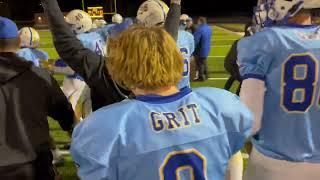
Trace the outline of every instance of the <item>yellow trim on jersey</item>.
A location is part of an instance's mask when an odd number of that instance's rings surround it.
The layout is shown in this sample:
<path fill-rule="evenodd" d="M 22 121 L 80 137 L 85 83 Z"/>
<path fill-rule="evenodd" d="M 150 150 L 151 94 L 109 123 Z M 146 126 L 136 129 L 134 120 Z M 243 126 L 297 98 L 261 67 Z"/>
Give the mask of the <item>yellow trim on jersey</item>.
<path fill-rule="evenodd" d="M 288 61 L 293 57 L 302 56 L 308 56 L 315 62 L 316 66 L 315 80 L 312 85 L 313 85 L 314 88 L 317 88 L 315 87 L 318 81 L 319 77 L 318 78 L 319 70 L 318 61 L 316 57 L 311 53 L 302 53 L 300 54 L 291 54 L 282 65 L 281 78 L 281 96 L 280 105 L 283 109 L 285 112 L 290 113 L 304 113 L 308 111 L 312 106 L 314 102 L 315 97 L 316 89 L 314 89 L 312 97 L 312 100 L 310 104 L 306 110 L 304 111 L 289 111 L 284 105 L 284 98 L 285 100 L 284 93 L 284 87 L 286 86 L 284 73 L 285 73 L 285 66 Z M 295 74 L 294 76 L 296 76 Z"/>
<path fill-rule="evenodd" d="M 301 65 L 296 65 L 294 66 L 294 70 L 293 79 L 296 80 L 306 80 L 308 73 L 308 66 L 305 64 L 299 64 Z M 304 72 L 303 77 L 298 77 L 297 69 L 299 68 L 304 68 Z"/>
<path fill-rule="evenodd" d="M 191 148 L 193 149 L 184 150 L 180 151 L 174 151 L 168 154 L 164 160 L 164 161 L 161 166 L 160 165 L 159 172 L 160 180 L 165 180 L 164 178 L 164 174 L 163 172 L 165 167 L 170 159 L 174 156 L 181 154 L 189 154 L 193 153 L 197 155 L 198 157 L 202 159 L 203 163 L 203 173 L 205 177 L 205 179 L 209 179 L 207 177 L 207 162 L 205 156 L 203 156 L 200 152 L 195 149 Z M 180 167 L 178 168 L 174 171 L 177 173 L 177 171 Z M 194 175 L 194 171 L 192 174 L 192 175 Z M 185 167 L 186 166 L 181 166 L 181 167 Z M 193 180 L 194 178 L 194 176 L 193 176 Z M 192 166 L 191 168 L 193 169 Z"/>
<path fill-rule="evenodd" d="M 294 103 L 303 103 L 305 101 L 306 93 L 305 89 L 303 88 L 298 88 L 293 91 L 293 96 L 291 101 Z M 299 92 L 302 93 L 302 98 L 300 99 L 298 99 L 297 95 Z"/>

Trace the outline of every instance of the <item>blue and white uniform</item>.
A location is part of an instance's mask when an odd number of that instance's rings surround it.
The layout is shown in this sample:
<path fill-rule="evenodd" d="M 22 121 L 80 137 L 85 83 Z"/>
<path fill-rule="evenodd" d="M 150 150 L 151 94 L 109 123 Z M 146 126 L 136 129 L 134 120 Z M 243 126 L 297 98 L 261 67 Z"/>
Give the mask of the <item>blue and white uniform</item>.
<path fill-rule="evenodd" d="M 237 96 L 223 90 L 212 88 L 201 88 L 193 90 L 184 87 L 179 93 L 169 96 L 139 96 L 134 99 L 129 99 L 103 108 L 95 112 L 75 128 L 72 139 L 71 152 L 73 158 L 79 167 L 78 175 L 81 179 L 88 180 L 94 179 L 125 180 L 159 179 L 168 180 L 179 178 L 185 180 L 193 179 L 200 180 L 223 180 L 229 159 L 232 155 L 240 150 L 251 133 L 252 119 L 252 114 L 239 100 Z"/>
<path fill-rule="evenodd" d="M 184 68 L 183 77 L 181 81 L 179 82 L 178 87 L 180 89 L 187 87 L 190 87 L 190 60 L 193 53 L 195 49 L 194 38 L 192 34 L 188 32 L 183 30 L 179 30 L 177 43 L 180 50 L 184 58 Z"/>
<path fill-rule="evenodd" d="M 273 159 L 295 162 L 320 163 L 320 84 L 320 34 L 318 26 L 288 25 L 268 28 L 250 37 L 245 38 L 238 42 L 238 56 L 241 74 L 244 79 L 251 78 L 259 79 L 265 81 L 266 90 L 265 94 L 262 123 L 260 131 L 252 140 L 255 148 L 264 155 Z"/>
<path fill-rule="evenodd" d="M 77 35 L 77 38 L 81 41 L 84 46 L 94 52 L 99 55 L 105 56 L 106 46 L 106 39 L 102 38 L 104 37 L 99 34 L 100 33 L 94 32 L 90 32 L 88 33 L 84 33 Z"/>
<path fill-rule="evenodd" d="M 30 48 L 23 48 L 19 50 L 18 49 L 17 54 L 18 56 L 24 58 L 25 60 L 33 62 L 34 65 L 38 67 L 40 67 L 40 62 L 43 61 L 48 61 L 49 59 L 49 54 L 41 50 Z"/>

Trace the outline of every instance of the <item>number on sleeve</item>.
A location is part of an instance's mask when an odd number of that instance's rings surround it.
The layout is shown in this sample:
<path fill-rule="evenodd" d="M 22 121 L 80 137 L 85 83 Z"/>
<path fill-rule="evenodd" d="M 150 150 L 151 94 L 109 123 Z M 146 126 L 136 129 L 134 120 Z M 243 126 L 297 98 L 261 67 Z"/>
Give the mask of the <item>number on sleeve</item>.
<path fill-rule="evenodd" d="M 178 180 L 182 179 L 180 178 L 182 171 L 185 171 L 189 173 L 189 177 L 193 180 L 203 180 L 207 179 L 206 176 L 207 167 L 206 166 L 206 159 L 201 153 L 194 149 L 188 149 L 190 150 L 180 151 L 176 151 L 169 154 L 168 154 L 160 168 L 160 180 Z"/>
<path fill-rule="evenodd" d="M 282 98 L 281 102 L 282 106 L 286 111 L 291 112 L 305 112 L 313 105 L 314 101 L 315 93 L 317 89 L 316 87 L 318 80 L 318 66 L 317 61 L 312 55 L 306 54 L 301 55 L 294 55 L 289 58 L 283 65 L 282 90 Z"/>
<path fill-rule="evenodd" d="M 182 54 L 184 58 L 184 69 L 183 76 L 185 77 L 189 75 L 189 62 L 187 58 L 186 57 L 188 54 L 188 50 L 185 48 L 181 48 L 180 51 Z"/>

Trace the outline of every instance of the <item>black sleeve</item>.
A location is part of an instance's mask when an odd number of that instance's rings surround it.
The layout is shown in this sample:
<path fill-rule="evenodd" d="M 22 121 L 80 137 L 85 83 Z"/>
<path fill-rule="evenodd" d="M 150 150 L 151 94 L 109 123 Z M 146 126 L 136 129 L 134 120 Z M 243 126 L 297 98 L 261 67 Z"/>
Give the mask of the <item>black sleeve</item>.
<path fill-rule="evenodd" d="M 230 50 L 225 59 L 224 64 L 225 69 L 230 73 L 232 77 L 239 81 L 241 80 L 239 70 L 239 68 L 237 64 L 237 45 L 238 41 L 235 41 Z"/>
<path fill-rule="evenodd" d="M 49 106 L 48 115 L 54 119 L 58 121 L 62 129 L 66 131 L 70 131 L 72 130 L 75 123 L 74 118 L 74 112 L 72 106 L 69 102 L 60 88 L 58 84 L 55 79 L 51 76 L 51 81 L 49 86 L 50 96 Z"/>
<path fill-rule="evenodd" d="M 176 40 L 177 40 L 178 36 L 179 25 L 180 23 L 181 9 L 181 5 L 179 5 L 175 3 L 171 3 L 169 12 L 168 13 L 166 21 L 164 26 L 167 32 Z"/>
<path fill-rule="evenodd" d="M 49 26 L 53 36 L 53 41 L 56 49 L 61 58 L 76 72 L 82 76 L 89 85 L 93 81 L 102 80 L 101 76 L 103 76 L 104 70 L 104 58 L 96 54 L 90 50 L 84 47 L 74 34 L 69 26 L 65 21 L 62 13 L 56 0 L 41 0 L 44 10 L 49 22 Z"/>

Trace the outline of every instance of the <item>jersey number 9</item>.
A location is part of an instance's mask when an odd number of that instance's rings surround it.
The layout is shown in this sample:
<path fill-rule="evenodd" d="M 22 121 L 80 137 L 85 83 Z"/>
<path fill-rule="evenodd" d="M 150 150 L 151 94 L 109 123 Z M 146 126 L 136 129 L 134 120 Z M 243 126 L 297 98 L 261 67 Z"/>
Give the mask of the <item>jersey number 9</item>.
<path fill-rule="evenodd" d="M 188 150 L 180 151 L 176 151 L 168 154 L 160 168 L 159 172 L 160 174 L 160 180 L 177 180 L 184 179 L 180 177 L 182 173 L 186 175 L 188 172 L 190 179 L 195 180 L 206 180 L 206 159 L 201 153 L 194 149 L 190 149 Z"/>
<path fill-rule="evenodd" d="M 282 74 L 282 84 L 281 91 L 282 97 L 281 104 L 285 111 L 290 112 L 304 112 L 308 111 L 308 109 L 314 105 L 314 101 L 315 97 L 319 98 L 315 101 L 319 107 L 320 104 L 320 97 L 316 95 L 318 79 L 318 74 L 319 68 L 317 60 L 313 55 L 309 54 L 297 54 L 292 56 L 283 64 Z"/>

